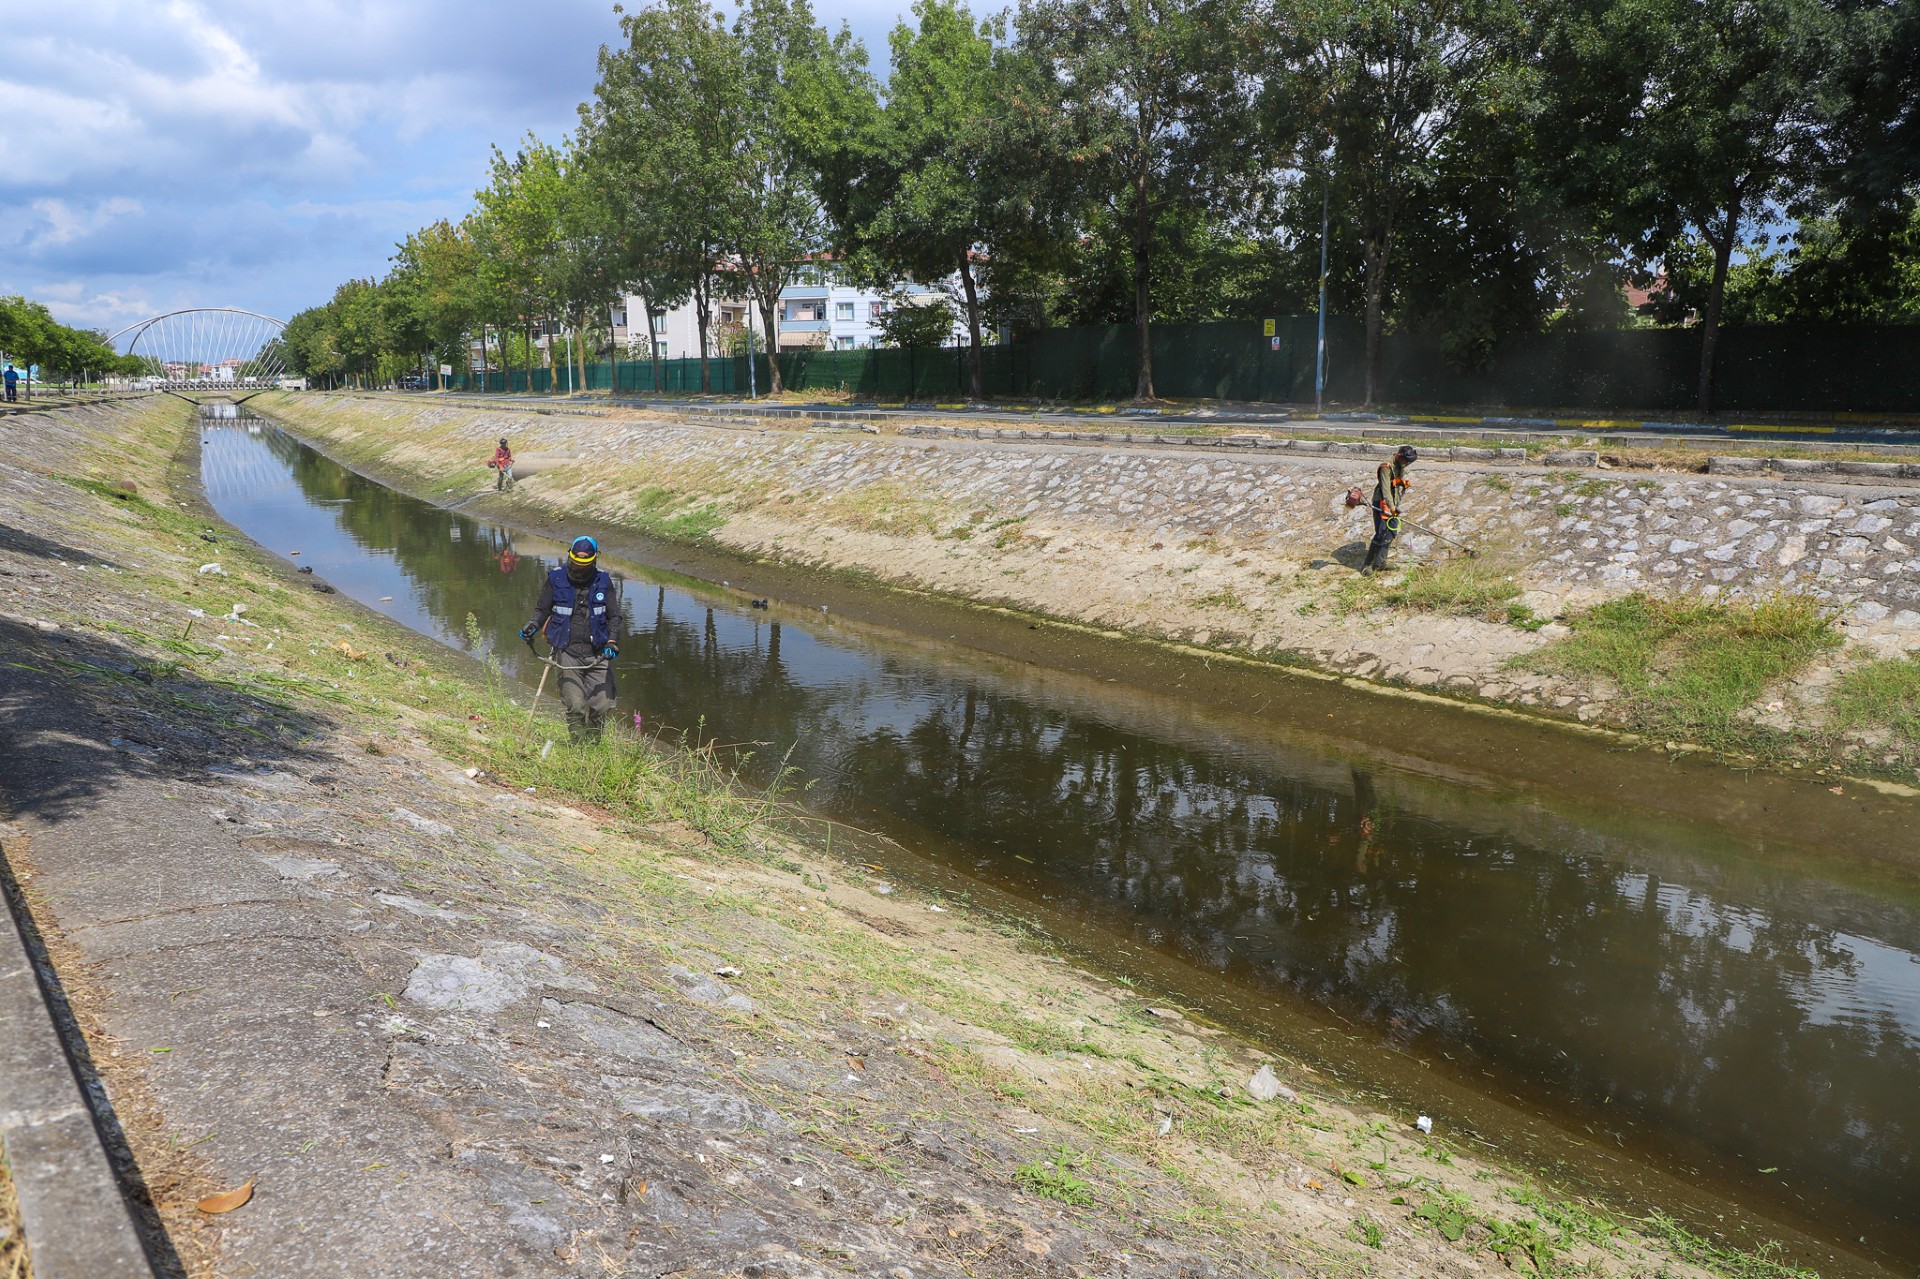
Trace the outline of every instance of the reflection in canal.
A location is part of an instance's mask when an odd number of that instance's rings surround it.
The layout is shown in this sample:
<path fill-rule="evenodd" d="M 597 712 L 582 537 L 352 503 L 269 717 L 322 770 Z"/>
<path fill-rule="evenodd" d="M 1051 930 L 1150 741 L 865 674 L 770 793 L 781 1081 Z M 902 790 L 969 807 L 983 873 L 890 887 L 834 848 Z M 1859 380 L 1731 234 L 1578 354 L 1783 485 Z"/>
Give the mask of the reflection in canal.
<path fill-rule="evenodd" d="M 1633 812 L 1589 813 L 1407 773 L 1263 729 L 1257 720 L 798 613 L 758 612 L 717 589 L 628 566 L 621 699 L 654 720 L 772 744 L 760 762 L 787 758 L 811 784 L 806 802 L 1216 973 L 1224 990 L 1307 997 L 1468 1078 L 1491 1072 L 1497 1091 L 1545 1099 L 1586 1128 L 1709 1149 L 1743 1165 L 1784 1205 L 1800 1193 L 1845 1202 L 1896 1236 L 1913 1224 L 1920 1114 L 1920 898 L 1911 882 L 1838 884 L 1822 877 L 1816 848 L 1754 858 L 1751 832 L 1676 825 Z M 357 477 L 274 429 L 209 430 L 203 468 L 211 500 L 233 524 L 349 593 L 422 631 L 459 644 L 469 612 L 508 660 L 554 548 L 424 504 Z"/>

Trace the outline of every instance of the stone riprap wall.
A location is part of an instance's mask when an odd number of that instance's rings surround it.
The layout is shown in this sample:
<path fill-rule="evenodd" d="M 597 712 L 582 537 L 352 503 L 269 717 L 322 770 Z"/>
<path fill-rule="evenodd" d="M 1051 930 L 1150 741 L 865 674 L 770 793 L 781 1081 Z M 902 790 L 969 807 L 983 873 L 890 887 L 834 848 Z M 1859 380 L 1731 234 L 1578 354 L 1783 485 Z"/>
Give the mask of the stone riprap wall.
<path fill-rule="evenodd" d="M 1506 660 L 1565 632 L 1555 624 L 1535 633 L 1499 621 L 1353 608 L 1352 573 L 1370 530 L 1365 512 L 1342 509 L 1348 485 L 1367 487 L 1388 443 L 1015 439 L 688 423 L 636 415 L 550 416 L 362 398 L 297 397 L 270 408 L 298 428 L 419 476 L 470 466 L 504 433 L 520 451 L 571 456 L 525 482 L 510 501 L 636 527 L 702 511 L 716 541 L 750 554 L 872 573 L 886 580 L 1199 644 L 1306 656 L 1332 669 L 1589 711 L 1593 692 L 1514 670 Z M 1887 653 L 1920 648 L 1920 487 L 1863 476 L 1804 483 L 1770 475 L 1660 473 L 1526 464 L 1522 450 L 1454 449 L 1422 454 L 1408 515 L 1480 550 L 1524 588 L 1523 602 L 1541 617 L 1632 590 L 1756 596 L 1795 591 L 1829 603 L 1851 636 Z M 1456 554 L 1438 539 L 1409 529 L 1396 553 L 1400 565 Z M 1593 462 L 1592 455 L 1566 454 L 1552 462 Z"/>

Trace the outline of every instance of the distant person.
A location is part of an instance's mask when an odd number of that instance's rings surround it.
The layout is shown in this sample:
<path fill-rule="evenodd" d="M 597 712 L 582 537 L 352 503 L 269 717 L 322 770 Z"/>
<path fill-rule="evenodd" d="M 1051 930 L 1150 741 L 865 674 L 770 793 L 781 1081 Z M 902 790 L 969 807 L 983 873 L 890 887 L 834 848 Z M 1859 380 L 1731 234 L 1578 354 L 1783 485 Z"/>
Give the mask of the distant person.
<path fill-rule="evenodd" d="M 18 398 L 17 390 L 19 378 L 19 373 L 12 364 L 8 362 L 4 371 L 4 393 L 6 402 L 16 402 Z"/>
<path fill-rule="evenodd" d="M 1417 450 L 1408 444 L 1397 449 L 1392 458 L 1377 468 L 1375 489 L 1372 496 L 1371 509 L 1375 532 L 1361 570 L 1361 574 L 1370 574 L 1377 570 L 1385 571 L 1389 548 L 1401 526 L 1401 510 L 1410 481 L 1405 478 L 1405 470 L 1418 460 Z"/>
<path fill-rule="evenodd" d="M 496 490 L 510 489 L 513 484 L 513 472 L 514 458 L 507 437 L 501 437 L 492 459 L 488 464 L 489 468 L 497 470 Z"/>
<path fill-rule="evenodd" d="M 573 542 L 564 563 L 549 572 L 538 596 L 533 619 L 519 632 L 530 644 L 536 634 L 544 632 L 549 645 L 549 658 L 559 670 L 559 687 L 571 738 L 576 742 L 600 739 L 616 704 L 613 662 L 618 656 L 619 602 L 609 574 L 597 566 L 597 542 L 584 535 Z"/>

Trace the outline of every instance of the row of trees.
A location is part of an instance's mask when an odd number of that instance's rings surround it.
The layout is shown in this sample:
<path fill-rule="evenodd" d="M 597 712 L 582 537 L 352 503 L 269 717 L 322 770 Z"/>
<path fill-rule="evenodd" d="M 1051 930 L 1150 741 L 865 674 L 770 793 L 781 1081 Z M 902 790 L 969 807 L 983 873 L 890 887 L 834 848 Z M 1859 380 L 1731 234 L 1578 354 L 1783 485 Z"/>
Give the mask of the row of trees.
<path fill-rule="evenodd" d="M 24 370 L 38 368 L 43 379 L 50 376 L 66 380 L 86 380 L 92 377 L 143 375 L 152 372 L 148 361 L 136 356 L 123 356 L 113 349 L 104 333 L 67 326 L 56 321 L 46 305 L 18 296 L 0 296 L 0 357 Z"/>
<path fill-rule="evenodd" d="M 534 323 L 558 316 L 576 333 L 598 331 L 607 307 L 631 289 L 648 319 L 693 302 L 705 352 L 714 299 L 745 298 L 773 333 L 781 289 L 825 254 L 865 283 L 948 280 L 969 334 L 976 395 L 984 330 L 1130 320 L 1138 329 L 1138 395 L 1153 396 L 1151 323 L 1305 312 L 1316 305 L 1324 224 L 1331 307 L 1365 316 L 1368 401 L 1374 398 L 1381 336 L 1394 327 L 1438 332 L 1462 365 L 1483 364 L 1502 337 L 1518 331 L 1631 324 L 1622 285 L 1661 280 L 1651 319 L 1701 324 L 1700 408 L 1711 411 L 1716 332 L 1725 320 L 1920 321 L 1920 6 L 1912 0 L 1032 0 L 982 21 L 956 0 L 921 0 L 892 34 L 884 82 L 850 34 L 823 31 L 804 0 L 743 0 L 731 24 L 705 0 L 658 0 L 621 18 L 623 42 L 601 49 L 596 90 L 563 146 L 529 138 L 512 157 L 500 153 L 470 215 L 410 235 L 383 280 L 351 283 L 288 331 L 295 364 L 370 369 L 399 352 L 465 356 L 472 334 L 517 334 L 520 358 L 532 361 Z"/>

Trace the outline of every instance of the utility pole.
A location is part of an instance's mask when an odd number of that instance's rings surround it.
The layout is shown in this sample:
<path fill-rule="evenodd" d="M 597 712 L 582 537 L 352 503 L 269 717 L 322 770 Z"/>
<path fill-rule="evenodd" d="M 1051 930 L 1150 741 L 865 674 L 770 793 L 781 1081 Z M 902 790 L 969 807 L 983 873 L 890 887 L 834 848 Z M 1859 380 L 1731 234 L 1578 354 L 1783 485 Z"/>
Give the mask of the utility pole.
<path fill-rule="evenodd" d="M 750 399 L 757 399 L 757 378 L 755 362 L 753 314 L 756 303 L 750 286 L 747 292 L 746 319 L 746 357 L 748 366 Z"/>
<path fill-rule="evenodd" d="M 1323 215 L 1320 242 L 1321 257 L 1319 279 L 1317 325 L 1318 329 L 1315 378 L 1316 418 L 1323 412 L 1323 399 L 1326 364 L 1326 315 L 1327 301 L 1328 221 L 1330 177 L 1323 184 Z"/>

